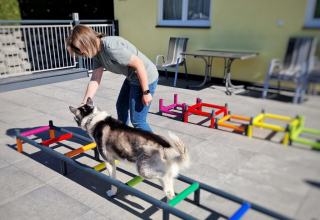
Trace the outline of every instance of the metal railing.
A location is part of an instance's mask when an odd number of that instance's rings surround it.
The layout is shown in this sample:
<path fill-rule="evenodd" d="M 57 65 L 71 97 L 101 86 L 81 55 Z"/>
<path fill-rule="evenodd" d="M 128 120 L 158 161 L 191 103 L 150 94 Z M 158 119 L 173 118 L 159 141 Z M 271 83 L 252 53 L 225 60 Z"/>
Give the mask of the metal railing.
<path fill-rule="evenodd" d="M 90 24 L 85 24 L 97 32 L 105 33 L 109 36 L 115 35 L 115 25 L 113 20 L 78 20 L 79 17 L 77 13 L 73 13 L 73 20 L 9 20 L 0 20 L 0 24 L 9 24 L 20 23 L 20 25 L 4 25 L 0 26 L 0 79 L 8 77 L 24 75 L 40 72 L 68 68 L 87 68 L 90 72 L 92 69 L 92 60 L 72 57 L 67 51 L 65 40 L 73 26 L 82 23 L 92 23 Z M 94 23 L 107 23 L 107 22 L 112 24 L 91 24 Z"/>

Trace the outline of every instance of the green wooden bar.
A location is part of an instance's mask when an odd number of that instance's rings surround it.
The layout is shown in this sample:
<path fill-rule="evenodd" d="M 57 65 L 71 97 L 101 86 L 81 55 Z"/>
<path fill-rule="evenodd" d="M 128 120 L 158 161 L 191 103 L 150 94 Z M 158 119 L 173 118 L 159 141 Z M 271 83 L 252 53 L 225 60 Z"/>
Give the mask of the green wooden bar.
<path fill-rule="evenodd" d="M 294 138 L 296 139 L 291 139 L 295 142 L 296 142 L 312 146 L 314 148 L 320 150 L 320 144 L 319 142 L 315 142 L 307 139 L 301 138 Z"/>
<path fill-rule="evenodd" d="M 126 183 L 126 185 L 130 186 L 131 187 L 132 187 L 137 184 L 143 181 L 145 179 L 141 178 L 143 177 L 137 176 L 136 177 Z"/>
<path fill-rule="evenodd" d="M 290 134 L 291 139 L 297 138 L 301 133 L 303 129 L 304 128 L 298 127 L 294 128 L 296 129 L 291 128 L 291 136 Z"/>
<path fill-rule="evenodd" d="M 182 192 L 179 194 L 174 198 L 167 203 L 173 207 L 177 204 L 184 199 L 193 192 L 197 190 L 199 187 L 198 183 L 193 183 L 192 185 L 187 188 Z"/>
<path fill-rule="evenodd" d="M 302 131 L 308 133 L 315 134 L 316 135 L 320 135 L 320 131 L 318 130 L 307 128 L 303 128 Z"/>

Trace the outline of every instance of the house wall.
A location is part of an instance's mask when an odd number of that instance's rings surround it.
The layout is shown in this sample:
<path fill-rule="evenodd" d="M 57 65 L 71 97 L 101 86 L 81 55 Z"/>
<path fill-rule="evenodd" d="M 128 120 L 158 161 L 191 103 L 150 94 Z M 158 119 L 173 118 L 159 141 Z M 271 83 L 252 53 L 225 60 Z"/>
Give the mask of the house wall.
<path fill-rule="evenodd" d="M 211 28 L 165 28 L 155 27 L 158 23 L 158 0 L 114 0 L 114 7 L 115 19 L 119 19 L 119 31 L 121 36 L 129 41 L 133 44 L 152 61 L 154 62 L 157 55 L 167 55 L 168 42 L 170 37 L 185 37 L 189 38 L 188 46 L 187 50 L 209 49 L 222 50 L 256 52 L 260 54 L 256 57 L 241 61 L 235 60 L 231 68 L 232 79 L 250 82 L 260 83 L 264 83 L 271 58 L 278 58 L 283 59 L 288 39 L 291 36 L 315 36 L 320 37 L 320 30 L 303 29 L 306 10 L 308 0 L 213 0 L 212 11 Z M 192 57 L 187 57 L 187 63 L 188 73 L 198 75 L 203 75 L 205 70 L 204 60 L 200 59 L 196 59 Z M 221 78 L 223 74 L 224 59 L 213 59 L 212 76 Z M 283 26 L 278 26 L 278 20 L 283 20 Z M 179 72 L 184 72 L 183 67 L 180 67 Z M 317 55 L 320 56 L 320 48 L 318 48 Z"/>

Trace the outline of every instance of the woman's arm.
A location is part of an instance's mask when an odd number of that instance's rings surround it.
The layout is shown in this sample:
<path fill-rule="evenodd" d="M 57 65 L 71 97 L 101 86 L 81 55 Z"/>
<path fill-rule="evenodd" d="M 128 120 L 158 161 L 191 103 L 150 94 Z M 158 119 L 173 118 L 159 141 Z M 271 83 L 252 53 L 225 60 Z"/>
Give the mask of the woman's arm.
<path fill-rule="evenodd" d="M 83 103 L 86 103 L 89 96 L 92 99 L 95 94 L 97 91 L 100 84 L 103 72 L 103 67 L 100 67 L 100 68 L 93 70 L 90 82 L 88 84 L 85 96 L 83 100 Z M 82 103 L 79 107 L 83 105 Z"/>
<path fill-rule="evenodd" d="M 143 61 L 137 56 L 133 54 L 132 55 L 127 65 L 136 69 L 139 80 L 142 88 L 142 92 L 145 91 L 149 89 L 148 82 L 147 74 L 144 65 Z M 142 102 L 144 106 L 148 106 L 152 99 L 152 97 L 150 93 L 146 95 L 143 95 L 142 98 Z"/>

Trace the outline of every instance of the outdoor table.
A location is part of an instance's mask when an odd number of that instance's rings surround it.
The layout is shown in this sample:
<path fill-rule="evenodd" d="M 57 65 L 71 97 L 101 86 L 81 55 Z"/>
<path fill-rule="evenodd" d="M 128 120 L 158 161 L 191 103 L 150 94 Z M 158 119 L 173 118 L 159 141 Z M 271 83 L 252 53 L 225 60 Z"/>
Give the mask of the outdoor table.
<path fill-rule="evenodd" d="M 234 90 L 239 89 L 244 87 L 243 85 L 239 86 L 236 86 L 231 83 L 231 73 L 230 71 L 232 62 L 236 59 L 238 59 L 242 60 L 257 56 L 258 54 L 259 53 L 241 52 L 220 51 L 212 50 L 196 50 L 198 51 L 186 52 L 181 53 L 181 55 L 191 55 L 195 57 L 196 58 L 202 58 L 205 62 L 206 66 L 204 79 L 202 83 L 200 85 L 194 86 L 188 86 L 186 87 L 187 89 L 191 87 L 201 87 L 207 82 L 211 80 L 212 59 L 216 57 L 217 58 L 224 58 L 225 63 L 224 68 L 224 80 L 226 87 L 226 93 L 230 95 Z M 205 58 L 206 57 L 208 57 L 208 63 Z"/>

